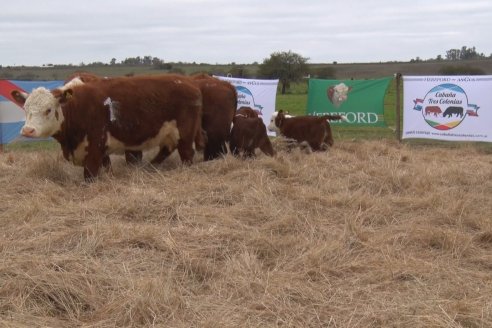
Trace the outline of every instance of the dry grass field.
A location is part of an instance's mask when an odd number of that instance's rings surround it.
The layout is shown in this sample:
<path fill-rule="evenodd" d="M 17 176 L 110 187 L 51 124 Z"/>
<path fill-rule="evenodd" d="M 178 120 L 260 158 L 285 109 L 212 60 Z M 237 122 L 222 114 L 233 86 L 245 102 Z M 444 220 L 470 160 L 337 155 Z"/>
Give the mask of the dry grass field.
<path fill-rule="evenodd" d="M 0 327 L 492 327 L 492 153 L 472 145 L 452 147 L 401 144 L 387 140 L 358 141 L 342 140 L 328 152 L 306 154 L 297 149 L 291 152 L 279 151 L 275 159 L 260 155 L 255 160 L 241 160 L 230 156 L 211 162 L 198 161 L 190 167 L 182 166 L 175 155 L 158 168 L 126 166 L 122 157 L 113 156 L 113 175 L 105 174 L 93 184 L 83 183 L 82 169 L 64 161 L 58 150 L 12 151 L 0 155 L 0 226 Z"/>

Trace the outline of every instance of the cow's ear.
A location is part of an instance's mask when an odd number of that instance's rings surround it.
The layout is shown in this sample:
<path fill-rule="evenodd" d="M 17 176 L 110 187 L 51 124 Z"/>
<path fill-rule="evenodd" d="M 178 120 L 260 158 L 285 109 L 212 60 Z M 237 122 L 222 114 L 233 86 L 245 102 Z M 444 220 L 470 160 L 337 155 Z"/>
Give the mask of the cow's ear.
<path fill-rule="evenodd" d="M 11 93 L 11 95 L 15 101 L 19 103 L 20 104 L 24 105 L 25 102 L 28 96 L 28 94 L 24 92 L 21 92 L 17 90 L 13 90 Z"/>
<path fill-rule="evenodd" d="M 59 103 L 62 104 L 64 104 L 68 102 L 73 96 L 73 91 L 70 87 L 69 89 L 67 89 L 62 92 L 60 92 L 59 96 L 55 95 L 55 97 L 59 99 Z"/>

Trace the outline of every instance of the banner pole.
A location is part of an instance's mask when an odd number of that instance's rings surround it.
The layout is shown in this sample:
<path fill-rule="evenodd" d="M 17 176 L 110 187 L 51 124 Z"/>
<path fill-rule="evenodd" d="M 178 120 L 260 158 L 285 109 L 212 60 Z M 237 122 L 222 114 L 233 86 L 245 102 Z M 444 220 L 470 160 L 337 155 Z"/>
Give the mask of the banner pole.
<path fill-rule="evenodd" d="M 399 142 L 401 142 L 401 115 L 400 110 L 401 106 L 400 93 L 400 85 L 401 77 L 402 77 L 401 73 L 397 73 L 396 76 L 396 104 L 395 108 L 396 120 L 396 127 L 395 131 L 396 137 Z"/>

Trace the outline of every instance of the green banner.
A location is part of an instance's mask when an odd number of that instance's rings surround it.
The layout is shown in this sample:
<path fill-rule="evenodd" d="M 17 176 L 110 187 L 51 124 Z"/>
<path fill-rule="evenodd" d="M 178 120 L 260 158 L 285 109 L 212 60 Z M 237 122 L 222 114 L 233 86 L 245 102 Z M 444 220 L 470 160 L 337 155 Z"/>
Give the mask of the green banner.
<path fill-rule="evenodd" d="M 312 115 L 319 116 L 327 114 L 336 114 L 343 115 L 347 118 L 346 122 L 336 124 L 359 125 L 385 127 L 384 114 L 384 98 L 388 87 L 392 77 L 368 80 L 331 80 L 309 79 L 307 114 Z"/>

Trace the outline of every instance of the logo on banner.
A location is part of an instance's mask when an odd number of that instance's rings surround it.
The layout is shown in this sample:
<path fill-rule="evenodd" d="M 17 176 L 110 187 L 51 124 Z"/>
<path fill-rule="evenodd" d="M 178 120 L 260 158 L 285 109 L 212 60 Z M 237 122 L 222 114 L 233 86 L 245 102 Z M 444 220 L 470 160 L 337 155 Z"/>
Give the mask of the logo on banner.
<path fill-rule="evenodd" d="M 252 108 L 258 110 L 260 113 L 260 115 L 263 115 L 262 111 L 263 107 L 261 104 L 256 103 L 253 94 L 248 88 L 241 86 L 236 86 L 236 89 L 238 97 L 238 107 L 243 106 Z"/>
<path fill-rule="evenodd" d="M 466 92 L 460 86 L 453 84 L 441 84 L 431 89 L 422 99 L 418 98 L 412 101 L 415 103 L 413 109 L 421 112 L 424 119 L 428 125 L 437 130 L 449 130 L 456 127 L 468 117 L 478 117 L 478 110 L 480 107 L 474 104 L 469 104 Z"/>
<path fill-rule="evenodd" d="M 327 96 L 331 103 L 337 108 L 344 102 L 348 99 L 348 95 L 349 91 L 353 88 L 348 86 L 343 83 L 338 83 L 340 84 L 329 86 L 329 88 L 325 91 L 327 92 Z"/>

